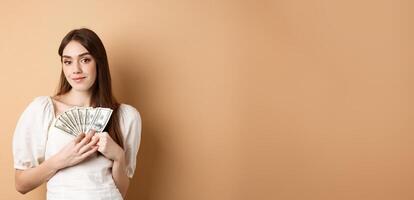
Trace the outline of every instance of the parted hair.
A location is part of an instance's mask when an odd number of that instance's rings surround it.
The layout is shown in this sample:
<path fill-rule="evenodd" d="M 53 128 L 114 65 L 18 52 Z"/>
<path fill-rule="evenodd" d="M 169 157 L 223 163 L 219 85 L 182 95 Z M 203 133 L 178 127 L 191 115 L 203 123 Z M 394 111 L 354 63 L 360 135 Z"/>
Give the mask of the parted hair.
<path fill-rule="evenodd" d="M 62 62 L 63 61 L 62 57 L 63 51 L 67 44 L 72 41 L 77 41 L 84 47 L 85 47 L 94 59 L 96 63 L 96 70 L 97 74 L 96 79 L 92 87 L 91 105 L 94 107 L 105 107 L 113 109 L 113 113 L 105 129 L 114 141 L 123 149 L 123 143 L 122 136 L 119 125 L 118 111 L 120 105 L 117 101 L 112 92 L 112 88 L 111 79 L 107 55 L 103 44 L 101 40 L 95 32 L 86 28 L 72 30 L 63 38 L 59 47 L 58 52 Z M 56 92 L 56 96 L 65 94 L 71 90 L 71 86 L 66 79 L 62 68 L 59 84 Z"/>

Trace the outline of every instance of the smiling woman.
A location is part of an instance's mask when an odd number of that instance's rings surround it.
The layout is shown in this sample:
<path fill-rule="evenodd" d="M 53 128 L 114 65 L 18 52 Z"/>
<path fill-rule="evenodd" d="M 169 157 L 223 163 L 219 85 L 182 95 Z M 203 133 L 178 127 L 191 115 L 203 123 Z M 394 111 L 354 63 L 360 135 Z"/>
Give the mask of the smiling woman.
<path fill-rule="evenodd" d="M 66 79 L 72 87 L 78 90 L 86 90 L 92 87 L 93 83 L 96 78 L 96 65 L 95 61 L 85 47 L 84 47 L 78 42 L 72 39 L 66 46 L 63 51 L 62 59 L 63 67 L 62 67 L 64 75 Z M 82 51 L 84 53 L 77 54 Z"/>
<path fill-rule="evenodd" d="M 134 174 L 141 133 L 141 120 L 139 112 L 133 106 L 118 103 L 112 93 L 111 80 L 106 52 L 102 42 L 94 32 L 85 28 L 70 31 L 63 39 L 58 51 L 61 58 L 62 70 L 57 94 L 53 96 L 43 96 L 35 98 L 21 115 L 16 127 L 13 140 L 13 148 L 16 188 L 20 193 L 27 193 L 47 181 L 47 199 L 122 199 L 126 194 L 129 184 L 129 180 Z M 103 107 L 114 111 L 103 132 L 96 133 L 93 131 L 73 136 L 56 127 L 61 115 L 74 108 L 94 109 L 89 107 Z M 100 115 L 96 112 L 92 118 L 99 120 Z"/>

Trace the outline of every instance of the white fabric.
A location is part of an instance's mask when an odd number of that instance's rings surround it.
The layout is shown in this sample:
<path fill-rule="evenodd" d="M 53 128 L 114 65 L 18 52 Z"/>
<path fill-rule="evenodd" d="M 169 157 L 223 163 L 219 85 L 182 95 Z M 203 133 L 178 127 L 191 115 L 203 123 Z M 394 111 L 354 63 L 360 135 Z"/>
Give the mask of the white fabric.
<path fill-rule="evenodd" d="M 18 121 L 13 138 L 13 148 L 14 164 L 15 168 L 23 170 L 37 166 L 55 154 L 70 141 L 74 139 L 74 137 L 54 127 L 56 119 L 51 98 L 47 96 L 42 96 L 34 99 L 22 114 Z M 123 199 L 114 183 L 111 172 L 112 161 L 99 154 L 95 154 L 89 159 L 75 166 L 58 171 L 47 183 L 47 198 L 51 200 L 58 199 L 73 199 L 80 200 L 84 199 L 105 200 Z M 136 158 L 140 144 L 141 132 L 141 120 L 139 112 L 133 107 L 125 104 L 121 104 L 119 109 L 120 129 L 122 133 L 126 158 L 127 173 L 128 177 L 132 178 L 136 165 Z"/>

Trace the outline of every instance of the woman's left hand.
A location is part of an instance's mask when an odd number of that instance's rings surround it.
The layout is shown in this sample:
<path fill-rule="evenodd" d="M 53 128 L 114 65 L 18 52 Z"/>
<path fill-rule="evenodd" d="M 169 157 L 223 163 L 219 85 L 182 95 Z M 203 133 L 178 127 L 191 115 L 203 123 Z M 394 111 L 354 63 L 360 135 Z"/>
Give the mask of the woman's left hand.
<path fill-rule="evenodd" d="M 121 159 L 124 155 L 124 152 L 122 148 L 111 138 L 107 132 L 104 132 L 100 133 L 95 133 L 95 134 L 92 139 L 93 139 L 96 137 L 100 138 L 98 144 L 97 142 L 98 150 L 100 152 L 106 157 L 111 160 L 117 161 Z"/>

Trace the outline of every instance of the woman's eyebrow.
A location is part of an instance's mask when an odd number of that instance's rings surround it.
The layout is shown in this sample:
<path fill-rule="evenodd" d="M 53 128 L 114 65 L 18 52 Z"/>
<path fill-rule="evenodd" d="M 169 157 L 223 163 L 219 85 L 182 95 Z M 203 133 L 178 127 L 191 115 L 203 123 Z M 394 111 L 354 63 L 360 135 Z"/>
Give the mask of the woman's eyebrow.
<path fill-rule="evenodd" d="M 85 52 L 80 54 L 76 57 L 80 57 L 86 55 L 90 55 L 90 53 L 89 52 Z M 66 55 L 61 56 L 64 58 L 71 58 L 73 57 Z"/>

